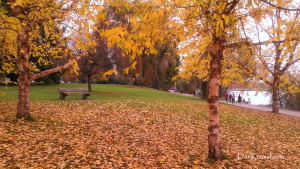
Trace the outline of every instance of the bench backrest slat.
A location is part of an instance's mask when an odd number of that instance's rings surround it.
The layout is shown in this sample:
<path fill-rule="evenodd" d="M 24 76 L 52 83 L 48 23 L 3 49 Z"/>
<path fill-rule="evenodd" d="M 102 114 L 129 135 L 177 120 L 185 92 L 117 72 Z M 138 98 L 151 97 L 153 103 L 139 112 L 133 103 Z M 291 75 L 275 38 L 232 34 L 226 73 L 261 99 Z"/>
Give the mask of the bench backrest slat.
<path fill-rule="evenodd" d="M 82 88 L 58 88 L 58 91 L 61 92 L 72 91 L 74 91 L 77 92 L 75 91 L 80 92 L 88 92 L 88 89 Z"/>

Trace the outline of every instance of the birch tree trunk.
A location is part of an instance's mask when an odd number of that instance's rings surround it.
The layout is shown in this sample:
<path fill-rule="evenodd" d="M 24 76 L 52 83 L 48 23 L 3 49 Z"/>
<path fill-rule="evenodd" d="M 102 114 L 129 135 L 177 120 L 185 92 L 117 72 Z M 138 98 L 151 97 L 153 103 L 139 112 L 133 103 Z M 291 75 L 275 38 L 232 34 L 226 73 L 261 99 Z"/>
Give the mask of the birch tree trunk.
<path fill-rule="evenodd" d="M 220 139 L 220 131 L 219 110 L 219 96 L 218 98 L 219 90 L 219 83 L 221 75 L 221 71 L 222 67 L 221 62 L 223 58 L 223 50 L 221 44 L 225 41 L 225 37 L 221 35 L 218 37 L 214 35 L 213 34 L 212 44 L 210 52 L 210 56 L 211 58 L 210 62 L 209 83 L 209 93 L 207 101 L 208 101 L 209 107 L 209 124 L 208 128 L 209 132 L 208 138 L 209 146 L 209 158 L 216 160 L 221 160 L 222 158 L 221 146 Z"/>
<path fill-rule="evenodd" d="M 29 42 L 27 30 L 24 28 L 18 33 L 17 42 L 19 60 L 18 79 L 18 104 L 16 117 L 18 118 L 22 118 L 22 117 L 26 118 L 31 115 L 30 114 L 30 105 L 29 96 L 31 75 L 29 65 Z"/>

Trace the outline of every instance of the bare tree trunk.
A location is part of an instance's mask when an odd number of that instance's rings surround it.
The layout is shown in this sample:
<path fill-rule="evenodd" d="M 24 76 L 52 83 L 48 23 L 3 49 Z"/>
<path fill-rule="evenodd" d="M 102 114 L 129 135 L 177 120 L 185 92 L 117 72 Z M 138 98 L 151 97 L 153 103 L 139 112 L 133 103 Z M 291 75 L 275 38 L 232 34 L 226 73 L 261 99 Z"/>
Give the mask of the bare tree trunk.
<path fill-rule="evenodd" d="M 29 98 L 30 84 L 31 80 L 46 76 L 46 75 L 57 72 L 69 67 L 71 63 L 67 63 L 59 67 L 44 71 L 40 73 L 31 75 L 29 64 L 29 53 L 30 51 L 28 35 L 27 29 L 23 27 L 21 31 L 18 34 L 17 39 L 18 55 L 19 59 L 18 78 L 18 104 L 16 117 L 19 118 L 26 118 L 30 116 L 30 102 Z M 84 54 L 82 54 L 75 57 L 74 61 L 79 60 L 82 56 Z M 26 21 L 24 24 L 26 25 Z"/>
<path fill-rule="evenodd" d="M 153 87 L 153 89 L 159 89 L 158 85 L 158 81 L 156 77 L 154 80 Z"/>
<path fill-rule="evenodd" d="M 272 103 L 272 112 L 275 113 L 279 113 L 279 108 L 278 104 L 279 100 L 279 89 L 278 85 L 279 87 L 279 82 L 277 81 L 276 83 L 276 80 L 273 86 L 273 90 Z"/>
<path fill-rule="evenodd" d="M 280 58 L 282 51 L 281 47 L 280 49 L 280 44 L 278 43 L 279 44 L 275 44 L 276 53 L 275 58 L 274 68 L 273 77 L 274 75 L 273 82 L 273 87 L 272 85 L 273 91 L 273 96 L 272 101 L 273 99 L 272 108 L 272 112 L 275 113 L 279 113 L 278 100 L 279 102 L 279 89 L 280 73 L 279 75 L 281 64 Z M 276 9 L 276 20 L 279 21 L 280 19 L 280 10 Z M 276 36 L 279 37 L 280 37 L 280 31 L 277 31 Z M 277 27 L 280 27 L 279 22 L 277 22 Z"/>
<path fill-rule="evenodd" d="M 228 88 L 227 86 L 223 92 L 223 88 L 220 84 L 221 87 L 219 93 L 219 97 L 221 97 L 225 96 L 226 92 L 227 93 Z"/>
<path fill-rule="evenodd" d="M 201 86 L 202 94 L 202 98 L 207 99 L 208 97 L 209 90 L 208 89 L 208 81 L 204 81 L 203 83 L 202 81 L 202 88 Z"/>
<path fill-rule="evenodd" d="M 210 52 L 211 58 L 210 62 L 209 83 L 209 95 L 207 100 L 209 105 L 209 123 L 208 127 L 209 133 L 208 137 L 209 149 L 209 158 L 216 160 L 221 160 L 222 158 L 221 146 L 220 139 L 220 132 L 219 111 L 219 96 L 218 98 L 219 90 L 219 83 L 221 75 L 221 71 L 222 67 L 221 62 L 223 58 L 223 50 L 221 45 L 224 40 L 225 40 L 224 36 L 220 35 L 221 36 L 217 37 L 214 35 L 212 40 L 212 44 Z"/>
<path fill-rule="evenodd" d="M 129 87 L 133 86 L 132 85 L 132 78 L 133 77 L 129 76 Z"/>
<path fill-rule="evenodd" d="M 28 35 L 26 29 L 23 28 L 19 33 L 17 39 L 18 53 L 19 59 L 18 80 L 18 97 L 19 97 L 16 117 L 19 118 L 26 118 L 31 115 L 30 114 L 30 105 L 29 96 L 31 75 L 29 65 L 29 50 Z"/>
<path fill-rule="evenodd" d="M 218 93 L 219 98 L 222 97 L 222 91 L 223 93 L 222 89 L 222 85 L 219 85 L 219 95 Z"/>
<path fill-rule="evenodd" d="M 134 73 L 133 77 L 134 79 L 133 85 L 138 86 L 139 86 L 137 77 Z"/>
<path fill-rule="evenodd" d="M 87 79 L 88 85 L 88 91 L 91 92 L 92 92 L 91 83 L 92 83 L 92 79 L 90 75 L 88 75 L 88 81 Z"/>

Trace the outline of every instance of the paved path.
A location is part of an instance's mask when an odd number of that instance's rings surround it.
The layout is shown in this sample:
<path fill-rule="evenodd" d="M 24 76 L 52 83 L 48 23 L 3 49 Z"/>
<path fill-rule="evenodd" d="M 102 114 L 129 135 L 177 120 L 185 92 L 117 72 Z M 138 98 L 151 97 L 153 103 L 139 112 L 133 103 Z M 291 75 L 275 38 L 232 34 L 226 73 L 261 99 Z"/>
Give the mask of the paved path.
<path fill-rule="evenodd" d="M 256 109 L 264 111 L 268 111 L 270 112 L 272 111 L 272 107 L 265 106 L 259 105 L 254 105 L 242 103 L 240 104 L 235 103 L 235 104 L 232 105 L 248 108 L 255 109 Z M 285 109 L 283 109 L 279 108 L 279 113 L 293 116 L 300 117 L 300 111 Z M 227 102 L 223 100 L 220 100 L 221 103 L 230 104 L 232 103 L 228 102 Z"/>
<path fill-rule="evenodd" d="M 272 111 L 272 107 L 257 105 L 246 104 L 244 103 L 238 105 L 237 103 L 232 105 L 248 108 L 255 109 L 256 109 L 264 111 Z M 285 109 L 281 109 L 280 107 L 279 112 L 279 113 L 293 116 L 300 117 L 300 111 Z M 184 95 L 194 97 L 199 97 L 197 96 L 192 95 L 188 94 L 184 94 L 186 93 L 182 94 L 177 92 L 175 93 L 174 91 L 170 90 L 171 93 Z M 220 100 L 219 102 L 227 104 L 232 104 L 229 102 L 225 102 L 227 101 Z"/>

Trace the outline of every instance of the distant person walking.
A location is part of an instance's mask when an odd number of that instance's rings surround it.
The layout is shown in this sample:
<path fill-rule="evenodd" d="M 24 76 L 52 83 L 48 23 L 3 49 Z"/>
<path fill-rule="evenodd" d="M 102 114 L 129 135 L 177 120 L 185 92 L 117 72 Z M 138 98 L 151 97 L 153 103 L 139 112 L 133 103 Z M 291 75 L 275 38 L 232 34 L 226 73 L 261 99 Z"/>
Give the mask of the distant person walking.
<path fill-rule="evenodd" d="M 241 104 L 242 100 L 242 98 L 239 94 L 238 99 L 238 104 Z"/>
<path fill-rule="evenodd" d="M 225 97 L 226 102 L 228 102 L 228 92 L 227 94 L 226 92 Z"/>
<path fill-rule="evenodd" d="M 233 93 L 232 98 L 232 104 L 236 103 L 235 102 L 235 95 Z"/>
<path fill-rule="evenodd" d="M 230 92 L 229 99 L 230 103 L 232 100 L 232 96 Z"/>
<path fill-rule="evenodd" d="M 251 101 L 249 97 L 248 100 L 248 104 L 251 104 Z"/>
<path fill-rule="evenodd" d="M 199 94 L 200 97 L 202 97 L 202 91 L 200 91 Z"/>

